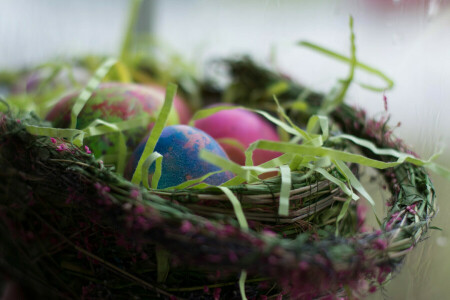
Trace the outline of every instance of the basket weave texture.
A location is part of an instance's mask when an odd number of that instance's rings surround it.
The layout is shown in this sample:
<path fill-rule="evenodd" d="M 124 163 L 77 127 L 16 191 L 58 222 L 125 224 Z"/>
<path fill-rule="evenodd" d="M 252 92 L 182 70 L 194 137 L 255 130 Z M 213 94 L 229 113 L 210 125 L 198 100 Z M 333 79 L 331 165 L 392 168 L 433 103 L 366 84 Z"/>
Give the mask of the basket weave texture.
<path fill-rule="evenodd" d="M 243 287 L 237 283 L 244 269 L 247 276 L 245 293 L 249 299 L 285 298 L 304 299 L 343 296 L 359 297 L 378 288 L 424 235 L 435 212 L 435 194 L 429 177 L 423 169 L 406 163 L 382 173 L 393 196 L 388 200 L 389 212 L 377 232 L 362 232 L 356 205 L 352 205 L 342 222 L 339 235 L 318 228 L 321 217 L 336 218 L 345 201 L 339 188 L 319 175 L 304 181 L 299 172 L 292 173 L 289 217 L 277 216 L 280 178 L 275 176 L 256 185 L 244 184 L 230 188 L 240 201 L 251 230 L 242 230 L 235 219 L 232 205 L 219 189 L 211 188 L 170 192 L 143 190 L 117 175 L 94 158 L 75 146 L 69 145 L 67 151 L 60 151 L 49 138 L 30 135 L 25 129 L 25 124 L 42 124 L 33 114 L 17 118 L 9 113 L 0 115 L 0 270 L 21 281 L 36 298 L 60 297 L 69 298 L 153 299 L 158 297 L 188 299 L 240 299 Z M 405 145 L 392 137 L 386 124 L 367 118 L 363 111 L 343 104 L 330 115 L 342 131 L 371 141 L 379 147 L 391 147 L 407 152 Z M 392 158 L 376 155 L 363 147 L 361 150 L 366 156 L 389 162 Z M 308 100 L 313 108 L 319 98 L 314 94 Z M 296 86 L 292 83 L 291 92 L 296 93 Z M 299 123 L 306 116 L 298 116 Z"/>

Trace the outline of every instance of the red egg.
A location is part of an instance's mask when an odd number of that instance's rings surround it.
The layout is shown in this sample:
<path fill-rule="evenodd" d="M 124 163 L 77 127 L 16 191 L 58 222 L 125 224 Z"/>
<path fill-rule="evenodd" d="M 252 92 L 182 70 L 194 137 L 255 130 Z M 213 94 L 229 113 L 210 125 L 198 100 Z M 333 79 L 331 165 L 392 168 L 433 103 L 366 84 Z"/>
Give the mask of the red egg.
<path fill-rule="evenodd" d="M 243 150 L 236 146 L 221 141 L 221 139 L 234 139 L 240 143 L 245 149 L 252 143 L 258 140 L 280 141 L 279 137 L 274 127 L 267 121 L 257 114 L 243 109 L 235 108 L 237 109 L 223 110 L 218 112 L 206 118 L 195 121 L 195 127 L 196 127 L 206 132 L 219 142 L 231 160 L 241 165 L 245 165 L 245 155 Z M 254 165 L 258 165 L 268 161 L 281 155 L 282 153 L 257 149 L 253 154 Z"/>

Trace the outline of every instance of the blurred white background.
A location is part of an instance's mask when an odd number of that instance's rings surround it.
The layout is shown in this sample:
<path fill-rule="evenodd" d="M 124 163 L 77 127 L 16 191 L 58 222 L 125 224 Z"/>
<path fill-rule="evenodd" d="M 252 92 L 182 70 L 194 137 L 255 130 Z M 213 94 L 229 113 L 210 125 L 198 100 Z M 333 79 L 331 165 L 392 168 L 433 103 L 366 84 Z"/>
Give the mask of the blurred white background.
<path fill-rule="evenodd" d="M 201 65 L 210 59 L 238 54 L 247 53 L 266 63 L 274 66 L 314 89 L 327 92 L 335 83 L 337 78 L 344 78 L 348 71 L 348 66 L 296 45 L 296 41 L 307 40 L 345 54 L 349 54 L 349 38 L 348 19 L 351 14 L 354 18 L 358 60 L 382 70 L 395 81 L 395 89 L 386 92 L 393 125 L 400 121 L 402 125 L 395 132 L 425 158 L 447 146 L 438 161 L 445 166 L 450 167 L 450 43 L 450 5 L 448 0 L 349 0 L 345 1 L 283 0 L 147 0 L 141 12 L 140 30 L 151 32 L 166 42 L 185 57 Z M 125 27 L 128 0 L 0 0 L 0 70 L 12 69 L 36 64 L 55 57 L 72 57 L 89 53 L 117 55 Z M 443 228 L 443 232 L 432 231 L 429 239 L 420 245 L 408 258 L 402 271 L 385 290 L 371 297 L 374 299 L 449 299 L 447 283 L 450 273 L 450 262 L 447 255 L 450 251 L 449 236 L 450 222 L 446 217 L 450 212 L 450 183 L 436 177 L 435 181 L 440 209 L 433 225 Z M 373 93 L 353 85 L 348 94 L 348 102 L 364 107 L 373 115 L 383 113 L 383 96 L 379 93 Z M 358 71 L 356 80 L 383 86 L 380 80 Z"/>

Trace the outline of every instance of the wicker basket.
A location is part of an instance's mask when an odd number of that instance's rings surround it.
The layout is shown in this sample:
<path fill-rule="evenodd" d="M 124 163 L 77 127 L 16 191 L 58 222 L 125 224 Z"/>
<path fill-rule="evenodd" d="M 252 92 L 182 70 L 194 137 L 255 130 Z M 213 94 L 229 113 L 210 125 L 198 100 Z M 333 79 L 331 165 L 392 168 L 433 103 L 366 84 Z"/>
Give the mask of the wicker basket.
<path fill-rule="evenodd" d="M 229 188 L 241 204 L 250 229 L 239 228 L 233 205 L 220 189 L 213 188 L 166 191 L 150 191 L 137 187 L 105 167 L 91 155 L 72 145 L 60 152 L 48 137 L 32 136 L 24 127 L 41 123 L 34 115 L 16 116 L 7 113 L 0 115 L 0 270 L 19 281 L 32 298 L 137 299 L 173 298 L 186 299 L 239 299 L 245 294 L 248 299 L 332 299 L 337 296 L 360 297 L 377 289 L 399 265 L 404 257 L 424 235 L 435 212 L 435 194 L 427 173 L 421 168 L 405 163 L 379 174 L 385 177 L 392 195 L 387 201 L 390 210 L 377 232 L 362 232 L 357 206 L 353 203 L 339 224 L 340 235 L 334 235 L 336 221 L 343 206 L 349 204 L 338 186 L 319 174 L 303 179 L 301 170 L 292 173 L 289 215 L 278 216 L 280 177 L 273 177 L 255 184 L 244 184 Z M 341 131 L 370 141 L 380 148 L 387 147 L 408 151 L 402 142 L 393 139 L 386 124 L 366 118 L 364 111 L 343 104 L 331 114 L 332 121 Z M 282 77 L 254 66 L 251 72 L 240 69 L 243 65 L 235 63 L 229 65 L 236 84 L 246 85 L 249 93 L 265 88 Z M 291 116 L 301 123 L 319 107 L 322 100 L 321 95 L 312 93 L 306 99 L 311 111 L 297 115 L 293 111 Z M 365 148 L 345 143 L 330 146 L 345 147 L 382 161 L 392 161 L 390 157 L 377 155 Z M 303 88 L 290 81 L 290 87 L 280 101 L 299 94 Z M 224 92 L 204 85 L 204 95 L 219 95 Z M 264 106 L 269 102 L 259 96 L 256 103 L 250 99 L 249 105 Z M 248 86 L 249 78 L 256 74 L 258 85 Z M 237 102 L 249 95 L 237 94 Z M 341 176 L 333 169 L 328 169 L 337 177 Z M 322 224 L 325 217 L 330 224 Z"/>

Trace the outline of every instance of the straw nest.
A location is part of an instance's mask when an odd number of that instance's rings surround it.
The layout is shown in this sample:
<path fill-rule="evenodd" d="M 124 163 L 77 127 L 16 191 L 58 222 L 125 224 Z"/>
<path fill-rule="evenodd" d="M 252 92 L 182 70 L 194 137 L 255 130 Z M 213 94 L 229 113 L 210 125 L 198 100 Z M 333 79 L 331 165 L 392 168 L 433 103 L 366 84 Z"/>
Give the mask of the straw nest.
<path fill-rule="evenodd" d="M 299 169 L 291 172 L 288 216 L 279 215 L 281 177 L 277 176 L 249 184 L 228 187 L 239 202 L 249 227 L 245 228 L 236 220 L 235 207 L 223 190 L 213 187 L 169 191 L 144 189 L 124 179 L 83 150 L 60 139 L 53 143 L 49 137 L 31 135 L 26 129 L 26 125 L 43 125 L 33 114 L 2 113 L 0 119 L 0 270 L 21 283 L 25 291 L 34 298 L 135 299 L 175 298 L 180 299 L 238 299 L 245 296 L 249 299 L 303 299 L 345 297 L 360 297 L 379 288 L 399 265 L 404 257 L 423 237 L 435 212 L 435 195 L 431 181 L 423 168 L 407 163 L 380 171 L 379 176 L 384 177 L 392 197 L 386 200 L 389 210 L 377 231 L 364 231 L 361 207 L 349 200 L 339 185 L 317 172 L 304 176 L 311 169 Z M 204 98 L 213 99 L 227 93 L 238 103 L 270 109 L 274 102 L 263 91 L 281 79 L 289 85 L 279 98 L 282 106 L 306 90 L 292 81 L 243 59 L 226 62 L 234 82 L 231 89 L 224 91 L 208 84 L 202 84 Z M 341 132 L 370 141 L 377 147 L 408 151 L 404 144 L 393 136 L 387 122 L 367 118 L 363 110 L 342 104 L 329 114 L 332 125 Z M 302 124 L 322 106 L 323 95 L 309 92 L 303 100 L 309 108 L 300 112 L 286 109 L 295 122 Z M 396 160 L 388 155 L 378 155 L 347 140 L 330 142 L 325 147 L 363 154 L 368 158 L 386 162 Z M 346 184 L 346 178 L 332 166 L 326 166 L 326 172 Z M 358 164 L 350 164 L 349 167 L 358 178 Z M 61 144 L 67 145 L 66 151 L 58 151 Z"/>

